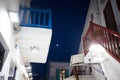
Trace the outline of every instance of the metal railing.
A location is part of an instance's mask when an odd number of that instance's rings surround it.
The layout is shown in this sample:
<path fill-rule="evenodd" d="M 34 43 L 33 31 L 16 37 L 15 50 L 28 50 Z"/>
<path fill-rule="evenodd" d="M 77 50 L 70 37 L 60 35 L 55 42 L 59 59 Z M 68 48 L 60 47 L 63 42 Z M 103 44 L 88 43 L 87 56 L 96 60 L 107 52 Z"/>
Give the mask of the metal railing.
<path fill-rule="evenodd" d="M 24 7 L 20 7 L 20 13 L 19 11 L 20 17 L 20 26 L 29 26 L 33 27 L 46 28 L 51 29 L 52 27 L 52 14 L 51 10 L 47 10 L 35 9 Z"/>
<path fill-rule="evenodd" d="M 110 30 L 100 25 L 90 22 L 90 25 L 88 30 L 86 34 L 83 39 L 83 45 L 85 54 L 87 54 L 87 53 L 89 50 L 90 45 L 94 43 L 96 43 L 100 44 L 107 50 L 109 54 L 119 62 L 120 62 L 120 33 Z"/>

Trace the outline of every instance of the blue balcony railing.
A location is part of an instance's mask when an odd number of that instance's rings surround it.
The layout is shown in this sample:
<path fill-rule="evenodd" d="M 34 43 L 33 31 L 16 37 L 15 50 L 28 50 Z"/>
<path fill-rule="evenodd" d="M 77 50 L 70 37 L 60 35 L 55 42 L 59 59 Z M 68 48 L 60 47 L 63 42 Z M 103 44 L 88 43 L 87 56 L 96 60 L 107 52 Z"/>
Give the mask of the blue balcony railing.
<path fill-rule="evenodd" d="M 26 26 L 27 27 L 28 26 L 33 27 L 46 28 L 51 29 L 52 27 L 52 14 L 51 10 L 48 10 L 34 9 L 24 7 L 20 7 L 20 26 Z"/>

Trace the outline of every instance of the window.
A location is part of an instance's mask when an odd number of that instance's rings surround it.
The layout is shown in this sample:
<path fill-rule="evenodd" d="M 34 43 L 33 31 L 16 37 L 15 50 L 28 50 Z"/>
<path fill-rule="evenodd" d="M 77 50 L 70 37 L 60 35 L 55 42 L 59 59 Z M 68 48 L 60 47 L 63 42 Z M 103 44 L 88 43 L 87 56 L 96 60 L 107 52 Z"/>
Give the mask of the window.
<path fill-rule="evenodd" d="M 0 72 L 1 70 L 3 65 L 5 60 L 6 60 L 7 54 L 8 56 L 9 49 L 1 33 L 0 34 Z"/>
<path fill-rule="evenodd" d="M 0 43 L 0 71 L 2 68 L 3 62 L 5 51 L 5 50 L 1 42 Z"/>
<path fill-rule="evenodd" d="M 69 76 L 69 70 L 67 69 L 56 69 L 56 80 L 64 80 L 65 78 Z"/>
<path fill-rule="evenodd" d="M 106 5 L 104 11 L 104 15 L 107 28 L 115 31 L 119 31 L 117 29 L 117 27 L 114 15 L 112 7 L 110 0 L 109 0 Z"/>
<path fill-rule="evenodd" d="M 119 12 L 120 10 L 120 0 L 116 0 L 116 2 Z"/>

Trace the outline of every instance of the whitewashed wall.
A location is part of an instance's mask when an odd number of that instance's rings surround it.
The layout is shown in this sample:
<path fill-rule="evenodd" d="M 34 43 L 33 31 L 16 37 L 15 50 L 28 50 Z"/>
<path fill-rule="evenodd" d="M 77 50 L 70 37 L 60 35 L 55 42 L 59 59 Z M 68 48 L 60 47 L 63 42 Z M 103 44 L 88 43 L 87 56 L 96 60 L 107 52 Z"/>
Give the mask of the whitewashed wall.
<path fill-rule="evenodd" d="M 105 76 L 106 75 L 102 74 L 103 69 L 102 71 L 101 65 L 93 65 L 92 69 L 92 73 L 95 80 L 106 80 Z M 94 67 L 96 68 L 93 68 Z"/>
<path fill-rule="evenodd" d="M 4 39 L 6 44 L 5 45 L 7 44 L 9 51 L 9 53 L 7 57 L 5 63 L 4 61 L 3 67 L 1 71 L 1 75 L 2 73 L 5 77 L 5 80 L 7 80 L 7 78 L 9 74 L 8 75 L 9 71 L 9 70 L 11 58 L 10 59 L 11 55 L 9 54 L 12 54 L 13 50 L 14 42 L 14 38 L 12 34 L 12 28 L 10 20 L 7 12 L 6 8 L 5 4 L 6 5 L 5 1 L 1 0 L 0 1 L 0 32 L 3 37 L 3 39 Z"/>
<path fill-rule="evenodd" d="M 15 39 L 13 29 L 13 27 L 8 14 L 8 4 L 10 8 L 10 5 L 16 5 L 13 1 L 13 3 L 9 3 L 9 1 L 10 1 L 12 2 L 13 0 L 12 1 L 10 0 L 0 0 L 0 36 L 2 36 L 2 38 L 3 38 L 1 42 L 2 42 L 2 43 L 6 50 L 7 48 L 9 51 L 8 55 L 7 55 L 5 60 L 1 71 L 0 70 L 0 75 L 3 75 L 4 76 L 4 80 L 8 80 L 9 72 L 10 68 L 10 64 L 12 60 L 16 66 L 17 66 L 16 79 L 17 80 L 25 80 L 21 78 L 23 77 L 17 77 L 18 76 L 25 74 L 27 76 L 24 65 L 23 64 L 22 58 L 20 58 L 20 54 L 18 50 L 15 49 Z M 18 71 L 19 70 L 21 71 Z"/>
<path fill-rule="evenodd" d="M 4 0 L 6 1 L 6 5 L 7 9 L 11 11 L 15 11 L 18 12 L 19 10 L 19 8 L 20 0 Z"/>
<path fill-rule="evenodd" d="M 109 54 L 102 46 L 97 46 L 93 48 L 94 49 L 89 50 L 88 54 L 85 56 L 85 63 L 87 63 L 87 60 L 90 59 L 91 59 L 91 63 L 100 63 L 102 67 L 102 68 L 99 66 L 93 66 L 100 71 L 103 70 L 104 73 L 106 78 L 108 79 L 106 80 L 119 80 L 120 78 L 119 74 L 120 76 L 120 63 L 117 61 L 110 55 Z M 104 80 L 105 79 L 104 76 L 103 77 L 100 73 L 93 69 L 93 74 L 96 80 Z"/>

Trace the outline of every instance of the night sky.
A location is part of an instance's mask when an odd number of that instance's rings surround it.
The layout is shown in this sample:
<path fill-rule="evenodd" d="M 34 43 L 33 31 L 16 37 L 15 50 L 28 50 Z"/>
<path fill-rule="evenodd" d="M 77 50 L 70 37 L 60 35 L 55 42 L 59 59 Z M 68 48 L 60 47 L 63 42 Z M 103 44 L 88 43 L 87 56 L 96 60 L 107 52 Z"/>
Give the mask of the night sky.
<path fill-rule="evenodd" d="M 71 55 L 79 53 L 78 52 L 78 51 L 80 43 L 81 36 L 83 28 L 85 21 L 88 8 L 90 0 L 32 0 L 31 2 L 31 6 L 32 8 L 45 9 L 51 9 L 52 11 L 52 32 L 53 30 L 52 38 L 49 51 L 47 62 L 46 64 L 38 64 L 32 63 L 33 70 L 33 74 L 38 74 L 40 76 L 44 76 L 46 73 L 47 69 L 47 65 L 50 61 L 63 62 L 69 62 L 70 60 Z"/>

